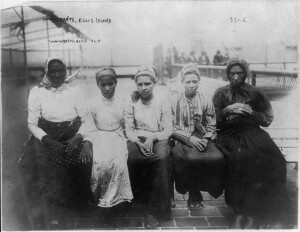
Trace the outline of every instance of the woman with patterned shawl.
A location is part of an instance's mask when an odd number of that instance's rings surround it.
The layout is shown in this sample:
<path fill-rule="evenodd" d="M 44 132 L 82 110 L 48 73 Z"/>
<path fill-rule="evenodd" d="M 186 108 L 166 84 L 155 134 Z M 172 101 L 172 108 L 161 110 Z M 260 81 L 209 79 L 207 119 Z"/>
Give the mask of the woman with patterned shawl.
<path fill-rule="evenodd" d="M 217 117 L 217 124 L 218 132 L 216 145 L 221 151 L 225 157 L 227 165 L 225 187 L 225 199 L 227 204 L 233 208 L 235 216 L 231 227 L 249 229 L 259 227 L 259 219 L 266 219 L 265 223 L 270 223 L 266 220 L 272 218 L 275 224 L 284 208 L 289 205 L 289 202 L 286 189 L 286 163 L 282 154 L 270 137 L 268 133 L 261 129 L 260 126 L 266 127 L 270 125 L 274 117 L 271 105 L 265 94 L 258 88 L 245 83 L 249 71 L 246 61 L 233 58 L 228 62 L 226 71 L 230 84 L 216 90 L 213 99 Z"/>
<path fill-rule="evenodd" d="M 215 111 L 212 103 L 202 91 L 198 89 L 200 78 L 200 74 L 197 65 L 191 63 L 184 66 L 181 72 L 182 83 L 184 87 L 183 91 L 173 92 L 171 100 L 174 122 L 172 138 L 177 141 L 175 146 L 171 151 L 171 156 L 173 160 L 174 168 L 174 175 L 176 190 L 182 194 L 189 193 L 188 208 L 203 207 L 203 198 L 200 191 L 207 191 L 215 198 L 219 197 L 223 191 L 223 181 L 225 161 L 221 152 L 216 147 L 214 141 L 216 135 L 215 128 Z"/>
<path fill-rule="evenodd" d="M 91 146 L 89 142 L 83 142 L 84 128 L 84 117 L 86 113 L 84 103 L 84 97 L 82 91 L 77 87 L 68 84 L 75 79 L 79 71 L 69 77 L 66 76 L 66 65 L 61 59 L 49 57 L 46 63 L 44 80 L 39 84 L 31 89 L 28 102 L 28 126 L 30 131 L 33 135 L 25 147 L 25 154 L 35 158 L 37 162 L 37 178 L 31 186 L 33 193 L 34 201 L 38 202 L 39 198 L 47 207 L 47 219 L 46 226 L 50 220 L 52 226 L 63 226 L 64 216 L 63 209 L 80 208 L 87 206 L 91 196 L 90 186 L 89 184 L 91 168 Z"/>

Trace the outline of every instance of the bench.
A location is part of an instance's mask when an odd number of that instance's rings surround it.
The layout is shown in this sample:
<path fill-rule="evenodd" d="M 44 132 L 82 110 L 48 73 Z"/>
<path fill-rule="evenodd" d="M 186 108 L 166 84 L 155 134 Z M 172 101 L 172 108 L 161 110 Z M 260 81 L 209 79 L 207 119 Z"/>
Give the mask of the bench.
<path fill-rule="evenodd" d="M 271 128 L 261 128 L 263 129 L 267 132 L 268 132 L 271 137 L 275 143 L 279 148 L 283 154 L 288 164 L 289 163 L 295 163 L 295 169 L 298 170 L 298 165 L 299 157 L 298 159 L 299 149 L 299 144 L 298 137 L 299 133 L 298 128 L 275 128 L 269 127 Z"/>
<path fill-rule="evenodd" d="M 277 125 L 273 123 L 269 128 L 261 128 L 268 132 L 275 143 L 279 148 L 283 154 L 288 164 L 289 163 L 295 163 L 295 169 L 298 169 L 298 157 L 299 151 L 298 136 L 299 138 L 298 128 L 279 128 L 278 122 Z M 200 85 L 201 90 L 207 94 L 211 99 L 216 89 L 225 85 L 229 83 L 222 80 L 201 76 Z M 168 81 L 167 86 L 173 89 L 178 90 L 182 89 L 182 85 L 180 79 L 180 75 Z M 272 127 L 272 125 L 275 126 L 276 127 Z"/>

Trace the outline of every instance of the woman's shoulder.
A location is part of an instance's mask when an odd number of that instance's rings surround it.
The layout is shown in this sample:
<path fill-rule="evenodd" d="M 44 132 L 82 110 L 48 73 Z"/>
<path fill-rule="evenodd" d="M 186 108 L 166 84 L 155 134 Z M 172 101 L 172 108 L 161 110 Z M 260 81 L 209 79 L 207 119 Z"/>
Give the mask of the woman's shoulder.
<path fill-rule="evenodd" d="M 36 85 L 32 87 L 30 91 L 30 93 L 38 92 L 40 88 L 38 85 Z"/>
<path fill-rule="evenodd" d="M 94 96 L 92 97 L 88 99 L 87 98 L 86 105 L 88 106 L 92 106 L 97 104 L 97 102 L 98 98 Z"/>
<path fill-rule="evenodd" d="M 264 91 L 257 87 L 246 83 L 245 86 L 248 91 L 254 96 L 264 98 L 266 98 L 266 93 L 265 95 Z"/>
<path fill-rule="evenodd" d="M 66 87 L 66 91 L 73 92 L 71 93 L 78 94 L 83 94 L 83 92 L 82 88 L 78 87 L 80 86 L 67 85 Z"/>
<path fill-rule="evenodd" d="M 32 87 L 30 91 L 30 94 L 28 94 L 32 97 L 35 96 L 39 96 L 42 92 L 47 91 L 46 88 L 40 86 L 40 85 L 36 85 Z"/>
<path fill-rule="evenodd" d="M 227 84 L 227 85 L 220 87 L 216 89 L 215 93 L 224 92 L 226 92 L 230 90 L 230 84 Z"/>
<path fill-rule="evenodd" d="M 247 83 L 244 84 L 244 85 L 246 89 L 250 90 L 248 91 L 258 92 L 262 92 L 258 87 L 251 85 Z"/>

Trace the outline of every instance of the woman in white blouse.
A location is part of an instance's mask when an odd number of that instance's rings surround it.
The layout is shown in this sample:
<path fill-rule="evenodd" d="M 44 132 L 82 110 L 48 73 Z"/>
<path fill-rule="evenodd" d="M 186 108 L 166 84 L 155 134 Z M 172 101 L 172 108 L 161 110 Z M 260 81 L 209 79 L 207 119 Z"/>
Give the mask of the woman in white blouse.
<path fill-rule="evenodd" d="M 120 203 L 129 202 L 133 199 L 129 177 L 127 163 L 128 152 L 127 147 L 127 140 L 123 132 L 124 122 L 124 98 L 118 94 L 115 95 L 115 90 L 117 83 L 117 77 L 114 69 L 106 67 L 99 70 L 96 74 L 96 78 L 97 84 L 100 90 L 98 95 L 88 101 L 88 106 L 86 124 L 89 129 L 84 139 L 93 143 L 93 162 L 91 180 L 92 191 L 98 206 L 102 208 L 100 212 L 104 213 L 104 218 L 106 223 L 110 223 L 117 209 L 122 208 Z"/>
<path fill-rule="evenodd" d="M 91 166 L 87 163 L 91 160 L 91 148 L 88 142 L 83 143 L 83 118 L 86 113 L 84 103 L 84 97 L 82 91 L 77 87 L 70 86 L 69 83 L 74 80 L 78 72 L 74 76 L 66 77 L 66 66 L 62 60 L 58 58 L 49 58 L 46 63 L 45 70 L 45 77 L 39 85 L 32 88 L 30 92 L 28 103 L 28 127 L 33 136 L 27 146 L 36 146 L 30 150 L 38 153 L 37 158 L 39 166 L 39 177 L 34 187 L 35 192 L 41 195 L 43 200 L 48 207 L 48 211 L 52 224 L 57 224 L 63 220 L 61 211 L 61 207 L 65 207 L 86 206 L 91 195 L 89 182 Z"/>
<path fill-rule="evenodd" d="M 170 176 L 169 171 L 170 167 L 169 146 L 168 140 L 172 133 L 172 120 L 170 103 L 165 99 L 158 97 L 157 92 L 153 90 L 157 79 L 156 70 L 152 67 L 140 67 L 135 77 L 135 81 L 137 88 L 137 92 L 133 95 L 131 101 L 125 106 L 125 117 L 126 133 L 130 142 L 128 142 L 128 149 L 129 153 L 128 162 L 129 173 L 133 191 L 135 197 L 146 205 L 145 223 L 147 228 L 153 228 L 157 226 L 159 219 L 168 219 L 170 216 L 170 204 L 169 193 L 170 195 L 169 180 Z"/>

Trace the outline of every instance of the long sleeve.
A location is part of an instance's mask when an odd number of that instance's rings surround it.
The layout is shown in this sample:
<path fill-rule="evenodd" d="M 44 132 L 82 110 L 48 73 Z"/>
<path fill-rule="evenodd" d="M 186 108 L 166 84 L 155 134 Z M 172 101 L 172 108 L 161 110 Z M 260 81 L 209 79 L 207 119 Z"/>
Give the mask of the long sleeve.
<path fill-rule="evenodd" d="M 223 110 L 225 106 L 224 105 L 222 101 L 225 98 L 220 90 L 221 89 L 217 89 L 213 97 L 213 104 L 215 109 L 216 119 L 216 124 L 217 128 L 218 128 L 225 118 L 225 117 L 227 113 Z"/>
<path fill-rule="evenodd" d="M 252 116 L 258 122 L 260 126 L 267 127 L 271 124 L 274 119 L 274 115 L 272 107 L 269 101 L 264 93 L 260 91 L 258 91 L 258 96 L 256 102 L 257 106 L 254 108 L 257 108 L 257 110 L 255 109 L 252 114 Z"/>
<path fill-rule="evenodd" d="M 190 136 L 191 138 L 192 133 L 186 132 L 182 130 L 175 125 L 174 125 L 173 129 L 172 138 L 176 140 L 180 141 L 186 144 L 187 144 L 191 143 L 189 141 Z"/>
<path fill-rule="evenodd" d="M 75 110 L 78 115 L 81 119 L 81 125 L 78 132 L 77 133 L 81 134 L 84 138 L 84 134 L 86 129 L 86 122 L 87 108 L 85 102 L 85 98 L 83 93 L 81 89 L 77 87 L 75 89 L 76 94 L 75 99 Z"/>
<path fill-rule="evenodd" d="M 41 141 L 44 136 L 47 135 L 46 132 L 41 129 L 38 125 L 38 121 L 41 116 L 41 103 L 39 97 L 38 88 L 36 85 L 30 92 L 28 102 L 28 127 L 30 131 L 37 139 Z"/>
<path fill-rule="evenodd" d="M 95 115 L 95 114 L 93 106 L 92 101 L 88 101 L 84 117 L 84 123 L 80 129 L 81 135 L 83 136 L 83 140 L 86 141 L 93 142 L 94 139 L 98 130 L 95 124 L 95 119 L 94 121 Z"/>
<path fill-rule="evenodd" d="M 124 112 L 125 118 L 125 122 L 126 134 L 128 138 L 131 142 L 135 142 L 138 141 L 138 138 L 135 132 L 134 115 L 134 108 L 132 100 L 129 100 L 127 104 L 126 103 Z"/>
<path fill-rule="evenodd" d="M 161 132 L 157 132 L 155 133 L 157 137 L 158 140 L 164 140 L 169 139 L 169 138 L 172 134 L 173 130 L 172 117 L 171 106 L 169 102 L 168 101 L 164 101 L 162 105 L 162 115 L 161 119 L 162 121 L 161 123 L 163 128 Z"/>
<path fill-rule="evenodd" d="M 215 138 L 216 134 L 216 118 L 215 109 L 212 103 L 207 101 L 206 106 L 203 117 L 203 124 L 205 128 L 205 132 L 206 131 L 203 137 L 209 140 L 213 140 Z"/>
<path fill-rule="evenodd" d="M 180 141 L 186 144 L 190 143 L 189 142 L 189 138 L 191 137 L 192 133 L 186 132 L 182 130 L 181 130 L 180 126 L 176 125 L 176 116 L 177 106 L 178 94 L 176 91 L 172 91 L 171 95 L 170 93 L 170 98 L 172 114 L 173 129 L 172 138 L 176 140 Z"/>

